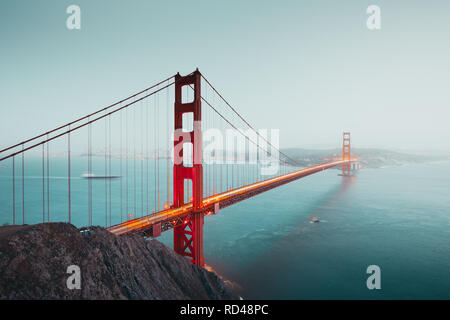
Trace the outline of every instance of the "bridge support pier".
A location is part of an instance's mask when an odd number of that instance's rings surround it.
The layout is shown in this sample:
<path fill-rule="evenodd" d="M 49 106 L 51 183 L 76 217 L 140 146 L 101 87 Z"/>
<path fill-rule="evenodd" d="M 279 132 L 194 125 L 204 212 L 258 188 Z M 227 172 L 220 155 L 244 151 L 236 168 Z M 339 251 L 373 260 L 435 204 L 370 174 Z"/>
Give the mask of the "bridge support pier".
<path fill-rule="evenodd" d="M 194 264 L 201 267 L 204 267 L 203 244 L 203 234 L 204 214 L 201 212 L 197 212 L 192 214 L 192 216 L 186 219 L 183 225 L 174 228 L 174 251 L 181 255 L 186 257 Z"/>
<path fill-rule="evenodd" d="M 183 224 L 174 228 L 174 250 L 179 254 L 186 257 L 197 266 L 204 267 L 203 246 L 203 227 L 204 215 L 201 209 L 203 198 L 203 178 L 202 155 L 201 102 L 201 75 L 198 69 L 193 73 L 184 77 L 177 74 L 175 77 L 174 145 L 173 189 L 174 205 L 175 209 L 185 204 L 184 195 L 184 183 L 186 179 L 192 181 L 193 209 L 193 213 L 188 217 L 186 217 Z M 187 166 L 183 163 L 183 152 L 184 146 L 188 143 L 192 143 L 193 155 L 192 163 Z M 194 98 L 192 102 L 182 102 L 182 86 L 191 86 L 194 90 Z M 188 113 L 193 114 L 193 125 L 183 125 L 183 114 Z M 193 131 L 183 131 L 183 127 L 193 128 Z M 186 202 L 190 202 L 189 198 Z"/>

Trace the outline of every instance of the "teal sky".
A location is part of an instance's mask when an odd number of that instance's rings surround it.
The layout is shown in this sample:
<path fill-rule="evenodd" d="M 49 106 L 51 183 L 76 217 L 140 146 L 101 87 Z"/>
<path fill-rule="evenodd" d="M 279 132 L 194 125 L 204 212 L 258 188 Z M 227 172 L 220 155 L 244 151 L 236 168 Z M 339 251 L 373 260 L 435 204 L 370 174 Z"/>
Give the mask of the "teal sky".
<path fill-rule="evenodd" d="M 450 65 L 450 1 L 366 1 L 362 0 L 346 1 L 166 1 L 44 0 L 36 1 L 0 0 L 0 147 L 6 146 L 98 109 L 179 71 L 184 74 L 199 68 L 246 118 L 258 128 L 280 128 L 281 147 L 336 147 L 340 145 L 342 130 L 352 131 L 352 144 L 358 147 L 384 147 L 406 150 L 450 150 L 450 91 L 449 87 Z M 382 30 L 370 32 L 366 27 L 366 9 L 371 3 L 381 6 Z M 81 30 L 67 30 L 66 25 L 66 8 L 72 4 L 81 6 Z"/>

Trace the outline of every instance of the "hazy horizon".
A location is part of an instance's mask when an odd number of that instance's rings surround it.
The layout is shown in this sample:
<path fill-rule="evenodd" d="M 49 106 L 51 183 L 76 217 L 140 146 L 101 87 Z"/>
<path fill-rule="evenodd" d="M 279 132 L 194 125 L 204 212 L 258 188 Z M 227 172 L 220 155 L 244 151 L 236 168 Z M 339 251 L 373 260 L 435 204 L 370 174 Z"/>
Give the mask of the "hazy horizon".
<path fill-rule="evenodd" d="M 8 146 L 103 107 L 174 73 L 188 74 L 197 67 L 224 95 L 239 112 L 257 128 L 280 128 L 280 148 L 335 148 L 341 145 L 342 131 L 351 131 L 353 147 L 371 147 L 418 152 L 450 153 L 450 129 L 448 125 L 450 96 L 447 84 L 450 71 L 450 44 L 445 40 L 450 26 L 448 1 L 412 3 L 408 1 L 348 1 L 344 3 L 333 1 L 285 1 L 281 3 L 262 3 L 257 1 L 214 3 L 209 1 L 157 3 L 150 1 L 76 1 L 81 9 L 81 30 L 66 29 L 66 9 L 73 1 L 43 1 L 35 2 L 4 0 L 0 5 L 0 38 L 2 45 L 0 64 L 0 124 L 1 146 Z M 371 31 L 366 28 L 366 9 L 371 3 L 381 7 L 382 30 Z"/>

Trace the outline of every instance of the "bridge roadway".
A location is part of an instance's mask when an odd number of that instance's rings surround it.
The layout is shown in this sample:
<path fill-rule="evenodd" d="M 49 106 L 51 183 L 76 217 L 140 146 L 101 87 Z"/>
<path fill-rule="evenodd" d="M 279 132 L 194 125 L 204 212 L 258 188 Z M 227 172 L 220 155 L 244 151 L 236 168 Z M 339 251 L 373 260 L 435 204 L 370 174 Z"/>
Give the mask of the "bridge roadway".
<path fill-rule="evenodd" d="M 353 162 L 357 159 L 341 160 L 304 168 L 288 174 L 272 178 L 215 195 L 204 199 L 202 205 L 201 211 L 208 215 L 216 213 L 221 209 L 254 196 L 261 193 L 290 182 L 327 169 L 341 165 L 347 162 Z M 131 220 L 109 227 L 108 230 L 115 235 L 121 235 L 129 233 L 140 233 L 146 236 L 157 236 L 161 233 L 176 226 L 184 224 L 187 218 L 193 213 L 192 206 L 192 201 L 178 208 L 171 208 L 139 218 Z"/>

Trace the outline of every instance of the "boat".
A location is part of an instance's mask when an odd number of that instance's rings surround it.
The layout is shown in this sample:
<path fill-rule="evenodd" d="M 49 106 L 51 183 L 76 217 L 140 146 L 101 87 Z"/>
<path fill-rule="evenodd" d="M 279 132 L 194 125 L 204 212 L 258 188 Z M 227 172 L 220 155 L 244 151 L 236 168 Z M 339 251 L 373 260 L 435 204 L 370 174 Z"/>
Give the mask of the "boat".
<path fill-rule="evenodd" d="M 119 176 L 112 176 L 114 175 L 108 176 L 99 176 L 92 173 L 83 173 L 81 176 L 82 178 L 87 179 L 117 179 L 121 177 Z"/>

